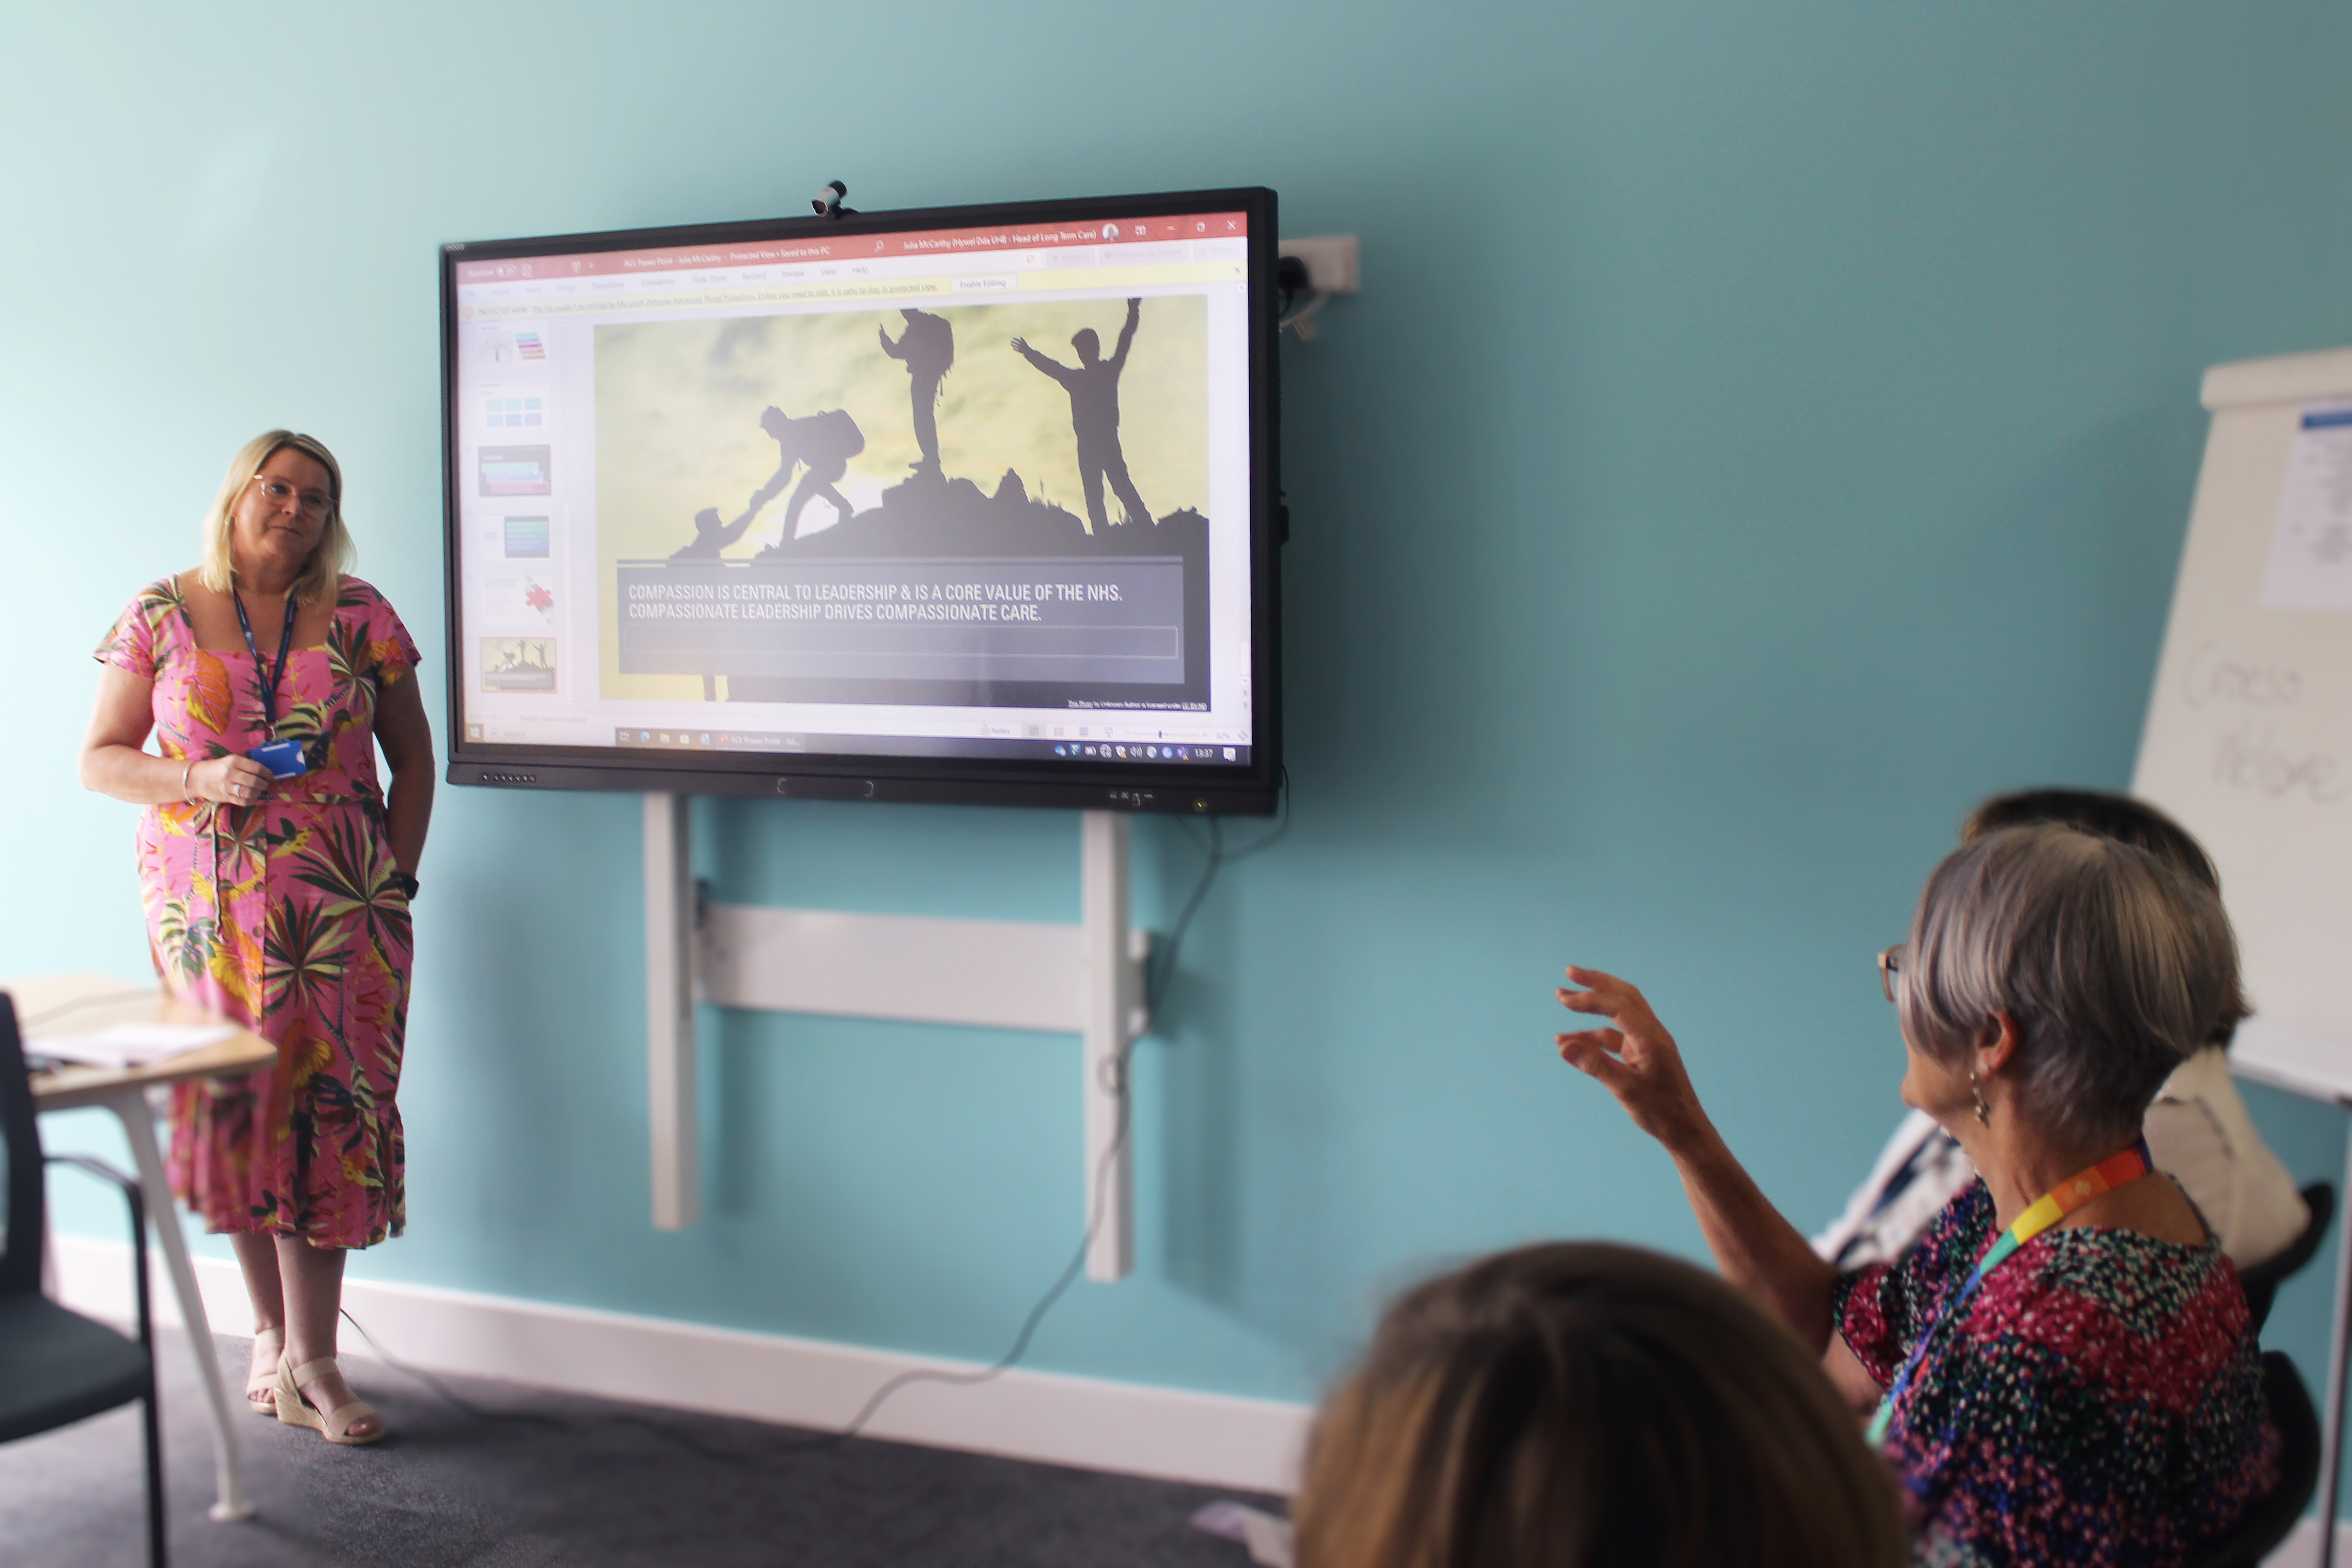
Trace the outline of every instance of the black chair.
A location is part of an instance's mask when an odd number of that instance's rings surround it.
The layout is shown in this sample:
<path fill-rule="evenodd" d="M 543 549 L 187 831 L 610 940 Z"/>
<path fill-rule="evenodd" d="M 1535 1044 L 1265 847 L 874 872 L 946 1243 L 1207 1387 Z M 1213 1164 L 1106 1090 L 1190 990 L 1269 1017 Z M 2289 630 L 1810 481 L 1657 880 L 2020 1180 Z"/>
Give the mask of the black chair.
<path fill-rule="evenodd" d="M 7 1170 L 5 1244 L 0 1254 L 0 1443 L 64 1426 L 136 1399 L 143 1405 L 149 1553 L 152 1568 L 165 1568 L 164 1505 L 142 1198 L 138 1183 L 100 1162 L 73 1154 L 44 1158 L 13 1002 L 0 992 L 0 1135 L 5 1138 Z M 75 1164 L 122 1188 L 130 1206 L 138 1310 L 138 1342 L 57 1305 L 42 1296 L 39 1279 L 45 1241 L 44 1168 L 52 1162 Z"/>
<path fill-rule="evenodd" d="M 2276 1486 L 2226 1531 L 2208 1542 L 2199 1568 L 2256 1568 L 2297 1525 L 2317 1485 L 2320 1463 L 2321 1440 L 2319 1417 L 2299 1376 L 2285 1353 L 2273 1351 L 2262 1355 L 2264 1392 L 2272 1418 L 2283 1439 L 2280 1476 Z"/>
<path fill-rule="evenodd" d="M 2301 1189 L 2310 1215 L 2305 1227 L 2284 1251 L 2259 1265 L 2240 1271 L 2255 1332 L 2260 1333 L 2270 1314 L 2277 1289 L 2283 1281 L 2305 1267 L 2322 1246 L 2334 1215 L 2336 1194 L 2332 1184 L 2321 1181 Z"/>

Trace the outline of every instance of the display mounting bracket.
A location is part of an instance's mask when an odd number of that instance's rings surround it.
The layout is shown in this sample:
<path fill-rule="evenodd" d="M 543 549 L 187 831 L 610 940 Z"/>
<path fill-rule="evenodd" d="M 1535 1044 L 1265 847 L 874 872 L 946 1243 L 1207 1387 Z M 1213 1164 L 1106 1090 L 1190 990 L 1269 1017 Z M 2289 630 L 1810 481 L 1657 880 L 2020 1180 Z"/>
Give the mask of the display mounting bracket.
<path fill-rule="evenodd" d="M 1144 997 L 1150 933 L 1130 924 L 1131 816 L 1094 809 L 1081 813 L 1081 916 L 1077 924 L 931 918 L 704 902 L 693 876 L 688 796 L 654 792 L 644 795 L 649 1095 L 654 1226 L 683 1230 L 698 1219 L 700 1151 L 696 1021 L 698 1005 L 1079 1035 L 1085 1204 L 1089 1230 L 1086 1273 L 1094 1281 L 1113 1282 L 1131 1272 L 1133 1258 L 1131 1147 L 1127 1047 L 1150 1026 Z"/>

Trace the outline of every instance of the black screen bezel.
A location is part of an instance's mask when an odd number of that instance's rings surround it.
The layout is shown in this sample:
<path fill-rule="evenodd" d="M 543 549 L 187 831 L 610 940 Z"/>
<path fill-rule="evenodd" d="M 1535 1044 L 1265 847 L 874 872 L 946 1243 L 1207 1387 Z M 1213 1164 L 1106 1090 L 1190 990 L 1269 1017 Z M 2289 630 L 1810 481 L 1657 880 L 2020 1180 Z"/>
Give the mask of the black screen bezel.
<path fill-rule="evenodd" d="M 1274 810 L 1281 772 L 1279 607 L 1280 495 L 1276 194 L 1263 187 L 753 220 L 445 245 L 440 253 L 448 783 L 483 786 L 960 803 L 1261 815 Z M 1247 213 L 1252 742 L 1248 764 L 1155 764 L 1149 762 L 881 756 L 853 753 L 709 752 L 494 743 L 466 739 L 459 591 L 463 438 L 458 384 L 457 276 L 458 264 L 587 251 L 687 247 L 937 229 L 1094 221 L 1217 211 Z"/>

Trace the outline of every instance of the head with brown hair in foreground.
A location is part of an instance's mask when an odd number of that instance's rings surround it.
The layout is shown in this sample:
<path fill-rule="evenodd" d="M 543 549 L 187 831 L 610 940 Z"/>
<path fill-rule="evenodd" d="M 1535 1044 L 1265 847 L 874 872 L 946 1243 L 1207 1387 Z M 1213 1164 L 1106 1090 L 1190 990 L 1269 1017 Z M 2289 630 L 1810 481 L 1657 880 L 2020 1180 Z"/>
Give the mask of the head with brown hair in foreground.
<path fill-rule="evenodd" d="M 1727 1283 L 1688 1264 L 1628 1246 L 1577 1242 L 1532 1247 L 1491 1257 L 1410 1290 L 1385 1315 L 1368 1356 L 1320 1411 L 1296 1510 L 1297 1568 L 1898 1568 L 1909 1559 L 1892 1475 L 1865 1446 L 1853 1418 L 1797 1337 Z"/>

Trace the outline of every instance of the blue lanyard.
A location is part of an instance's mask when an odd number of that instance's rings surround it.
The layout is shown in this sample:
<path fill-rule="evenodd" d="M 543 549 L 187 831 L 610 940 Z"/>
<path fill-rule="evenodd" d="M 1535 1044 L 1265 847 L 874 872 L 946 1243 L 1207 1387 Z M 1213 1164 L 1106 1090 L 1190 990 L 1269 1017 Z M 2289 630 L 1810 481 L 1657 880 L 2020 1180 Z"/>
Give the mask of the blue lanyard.
<path fill-rule="evenodd" d="M 290 650 L 298 605 L 289 589 L 287 595 L 285 618 L 276 663 L 261 693 L 269 733 L 274 740 L 276 734 L 276 695 Z M 245 641 L 258 673 L 263 664 L 249 620 L 240 596 L 232 586 L 232 596 Z"/>

